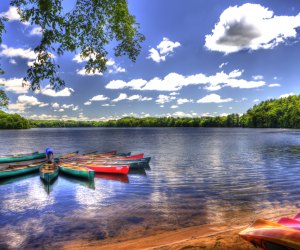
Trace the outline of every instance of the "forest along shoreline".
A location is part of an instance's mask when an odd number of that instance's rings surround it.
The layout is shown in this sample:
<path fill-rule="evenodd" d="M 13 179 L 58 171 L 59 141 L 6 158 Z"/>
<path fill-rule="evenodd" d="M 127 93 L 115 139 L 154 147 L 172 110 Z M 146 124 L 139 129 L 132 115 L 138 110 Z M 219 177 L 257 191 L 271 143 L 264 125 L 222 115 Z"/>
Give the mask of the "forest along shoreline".
<path fill-rule="evenodd" d="M 17 114 L 8 114 L 0 110 L 0 129 L 19 129 L 40 128 L 63 127 L 237 127 L 260 128 L 300 128 L 300 95 L 294 95 L 288 97 L 264 101 L 257 105 L 255 105 L 244 114 L 243 115 L 235 114 L 231 114 L 226 116 L 208 117 L 182 117 L 184 118 L 164 117 L 159 118 L 153 117 L 142 118 L 126 117 L 116 120 L 100 121 L 85 121 L 63 120 L 29 120 Z"/>
<path fill-rule="evenodd" d="M 203 249 L 226 250 L 237 250 L 241 249 L 246 250 L 251 250 L 258 249 L 253 246 L 239 237 L 238 233 L 253 223 L 255 219 L 262 218 L 268 220 L 276 221 L 282 217 L 289 217 L 299 212 L 299 208 L 295 205 L 277 206 L 272 209 L 265 209 L 253 213 L 246 216 L 245 214 L 239 218 L 229 222 L 188 227 L 175 230 L 162 231 L 140 237 L 133 236 L 129 239 L 119 237 L 106 240 L 91 241 L 81 240 L 76 240 L 64 242 L 63 249 L 72 250 L 78 249 L 119 250 L 132 249 L 130 250 L 145 249 L 165 250 L 168 249 Z"/>

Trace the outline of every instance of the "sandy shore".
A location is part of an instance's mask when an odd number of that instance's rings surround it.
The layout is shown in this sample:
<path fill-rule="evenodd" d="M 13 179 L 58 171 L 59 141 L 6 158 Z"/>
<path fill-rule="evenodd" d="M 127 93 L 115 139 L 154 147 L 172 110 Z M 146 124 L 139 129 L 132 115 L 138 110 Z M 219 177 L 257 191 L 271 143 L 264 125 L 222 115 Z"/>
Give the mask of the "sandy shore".
<path fill-rule="evenodd" d="M 249 226 L 254 221 L 249 217 L 244 217 L 240 223 L 236 223 L 236 225 L 218 224 L 204 225 L 185 228 L 171 231 L 163 232 L 153 235 L 126 240 L 119 238 L 108 240 L 96 241 L 88 242 L 80 240 L 77 240 L 64 244 L 63 249 L 72 250 L 79 249 L 116 250 L 131 249 L 129 250 L 145 249 L 166 250 L 170 249 L 175 250 L 209 249 L 224 250 L 236 250 L 240 249 L 247 250 L 252 250 L 257 249 L 239 237 L 238 233 Z M 293 206 L 292 206 L 290 207 L 278 208 L 271 211 L 267 210 L 262 211 L 257 214 L 257 218 L 262 218 L 275 221 L 282 217 L 292 217 L 300 210 Z"/>

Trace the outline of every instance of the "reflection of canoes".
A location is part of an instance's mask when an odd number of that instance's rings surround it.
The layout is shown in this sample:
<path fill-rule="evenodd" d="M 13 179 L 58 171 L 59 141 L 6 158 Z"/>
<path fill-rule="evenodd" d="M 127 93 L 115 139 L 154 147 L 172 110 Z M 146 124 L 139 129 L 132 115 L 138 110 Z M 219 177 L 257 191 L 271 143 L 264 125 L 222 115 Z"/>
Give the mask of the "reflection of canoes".
<path fill-rule="evenodd" d="M 76 185 L 80 185 L 91 189 L 95 190 L 95 184 L 94 179 L 92 179 L 88 181 L 82 178 L 74 178 L 70 175 L 63 174 L 65 175 L 60 175 L 60 179 L 62 179 L 72 183 Z"/>
<path fill-rule="evenodd" d="M 129 180 L 128 175 L 109 174 L 97 173 L 96 172 L 95 177 L 98 178 L 108 180 L 117 181 L 125 183 L 129 183 Z"/>
<path fill-rule="evenodd" d="M 60 171 L 65 174 L 71 175 L 75 177 L 82 178 L 90 180 L 93 180 L 95 175 L 95 173 L 94 171 L 84 167 L 73 164 L 65 163 L 60 163 L 59 166 Z"/>
<path fill-rule="evenodd" d="M 13 183 L 25 180 L 25 179 L 33 177 L 36 177 L 40 174 L 37 171 L 36 172 L 32 172 L 27 174 L 19 175 L 13 177 L 0 179 L 0 185 L 4 185 Z"/>
<path fill-rule="evenodd" d="M 260 247 L 264 249 L 278 249 L 282 250 L 295 249 L 300 249 L 300 231 L 281 224 L 259 219 L 252 225 L 248 228 L 240 232 L 239 235 L 244 239 L 248 241 L 257 247 Z"/>
<path fill-rule="evenodd" d="M 38 162 L 40 163 L 36 163 L 28 165 L 18 164 L 20 165 L 9 165 L 7 168 L 0 170 L 0 178 L 7 178 L 25 174 L 33 172 L 38 171 L 40 167 L 45 163 L 43 162 Z"/>
<path fill-rule="evenodd" d="M 44 181 L 49 184 L 54 181 L 57 177 L 59 172 L 59 168 L 54 164 L 43 164 L 45 165 L 41 166 L 39 170 L 40 174 L 40 178 Z"/>
<path fill-rule="evenodd" d="M 16 162 L 21 161 L 26 161 L 34 159 L 41 159 L 46 157 L 45 153 L 33 152 L 35 153 L 27 154 L 21 154 L 11 155 L 1 156 L 0 159 L 0 163 Z"/>

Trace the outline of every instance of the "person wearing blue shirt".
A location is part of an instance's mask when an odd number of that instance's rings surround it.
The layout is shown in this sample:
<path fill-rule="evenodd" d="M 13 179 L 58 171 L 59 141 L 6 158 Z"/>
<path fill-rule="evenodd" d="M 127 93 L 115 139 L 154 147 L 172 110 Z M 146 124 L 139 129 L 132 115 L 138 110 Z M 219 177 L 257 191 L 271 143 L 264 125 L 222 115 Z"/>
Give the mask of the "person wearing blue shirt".
<path fill-rule="evenodd" d="M 49 164 L 52 163 L 54 156 L 54 152 L 52 148 L 46 148 L 46 157 L 48 161 Z"/>

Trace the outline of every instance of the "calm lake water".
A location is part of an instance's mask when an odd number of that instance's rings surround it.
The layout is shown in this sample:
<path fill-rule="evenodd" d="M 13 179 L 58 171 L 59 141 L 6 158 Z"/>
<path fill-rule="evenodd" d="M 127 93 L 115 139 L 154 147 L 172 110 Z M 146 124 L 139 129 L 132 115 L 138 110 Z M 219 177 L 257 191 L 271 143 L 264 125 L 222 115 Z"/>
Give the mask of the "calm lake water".
<path fill-rule="evenodd" d="M 23 176 L 18 178 L 0 182 L 0 249 L 26 249 L 39 248 L 43 245 L 60 247 L 67 240 L 73 239 L 96 240 L 108 239 L 121 236 L 130 238 L 152 233 L 159 230 L 166 230 L 189 226 L 228 221 L 244 212 L 249 214 L 276 205 L 300 201 L 300 131 L 294 130 L 266 129 L 191 128 L 132 128 L 127 129 L 95 128 L 70 128 L 66 129 L 38 129 L 11 131 L 0 129 L 0 155 L 15 153 L 26 153 L 44 149 L 49 146 L 54 148 L 56 155 L 78 150 L 82 152 L 117 150 L 121 152 L 144 153 L 152 158 L 150 165 L 151 169 L 126 176 L 97 175 L 93 184 L 60 175 L 53 185 L 49 194 L 37 174 Z"/>

